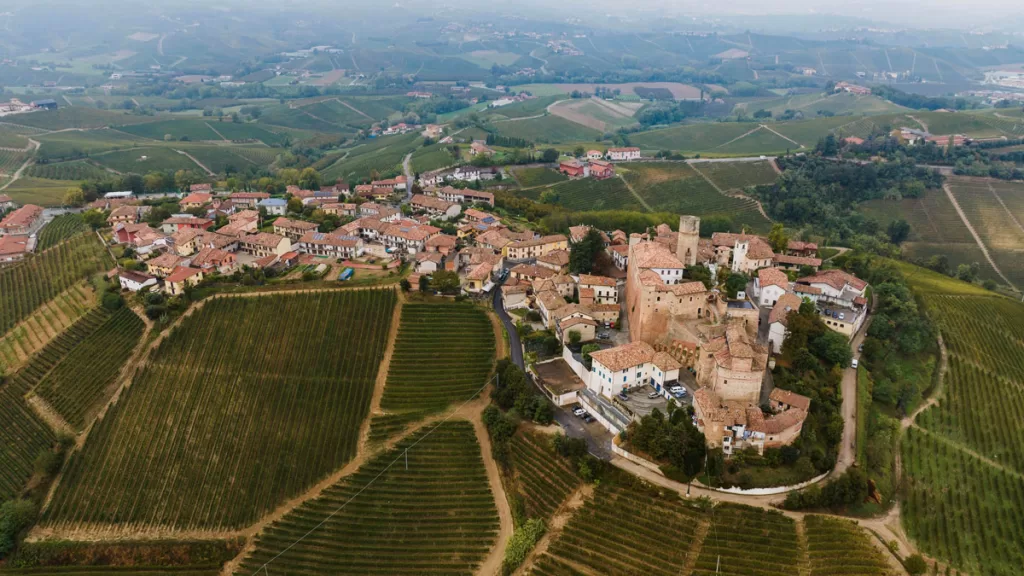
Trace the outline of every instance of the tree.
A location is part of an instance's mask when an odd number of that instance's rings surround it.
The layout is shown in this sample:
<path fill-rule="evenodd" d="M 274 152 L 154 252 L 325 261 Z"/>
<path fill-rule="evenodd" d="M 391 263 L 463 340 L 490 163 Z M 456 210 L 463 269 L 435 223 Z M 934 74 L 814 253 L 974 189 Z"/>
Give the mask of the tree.
<path fill-rule="evenodd" d="M 453 294 L 459 291 L 461 284 L 457 273 L 450 271 L 437 271 L 431 276 L 430 285 L 430 289 L 446 294 Z"/>
<path fill-rule="evenodd" d="M 915 554 L 907 557 L 904 561 L 904 566 L 910 576 L 916 576 L 925 574 L 928 568 L 926 562 L 921 554 Z"/>
<path fill-rule="evenodd" d="M 102 211 L 94 209 L 86 211 L 83 215 L 83 218 L 86 224 L 87 224 L 94 230 L 98 230 L 106 225 L 106 217 Z"/>
<path fill-rule="evenodd" d="M 13 550 L 18 534 L 34 521 L 37 513 L 35 505 L 29 500 L 16 499 L 5 502 L 0 506 L 0 559 L 4 558 Z"/>
<path fill-rule="evenodd" d="M 569 266 L 572 273 L 577 274 L 583 273 L 588 274 L 592 271 L 596 259 L 604 248 L 604 242 L 600 233 L 597 229 L 592 227 L 580 241 L 572 243 L 570 250 Z"/>
<path fill-rule="evenodd" d="M 824 333 L 810 341 L 810 349 L 817 356 L 830 364 L 834 364 L 844 368 L 849 365 L 852 355 L 848 341 L 845 336 L 832 330 L 826 330 Z"/>
<path fill-rule="evenodd" d="M 405 292 L 409 292 L 411 289 L 411 284 L 408 279 L 403 278 L 400 282 L 400 286 L 402 291 Z"/>
<path fill-rule="evenodd" d="M 319 174 L 313 167 L 307 167 L 301 171 L 298 180 L 298 185 L 301 189 L 308 190 L 319 190 L 321 185 L 321 179 Z"/>
<path fill-rule="evenodd" d="M 85 200 L 84 193 L 81 188 L 67 188 L 63 198 L 63 204 L 69 206 L 79 207 L 85 204 Z"/>
<path fill-rule="evenodd" d="M 910 224 L 905 219 L 898 219 L 891 221 L 887 228 L 887 232 L 891 242 L 894 244 L 899 244 L 906 240 L 911 230 Z"/>
<path fill-rule="evenodd" d="M 585 154 L 585 150 L 583 146 L 576 146 L 574 149 L 574 156 L 578 158 L 583 157 Z"/>
<path fill-rule="evenodd" d="M 976 279 L 980 270 L 980 263 L 974 262 L 969 265 L 967 264 L 960 264 L 957 269 L 957 277 L 964 282 L 973 283 Z"/>
<path fill-rule="evenodd" d="M 785 232 L 784 225 L 781 223 L 774 223 L 768 236 L 768 240 L 774 252 L 779 253 L 784 253 L 787 248 L 789 239 Z"/>
<path fill-rule="evenodd" d="M 738 291 L 744 291 L 749 281 L 749 277 L 742 273 L 737 272 L 730 274 L 725 282 L 725 289 L 727 296 L 731 299 L 736 299 Z"/>
<path fill-rule="evenodd" d="M 548 148 L 543 151 L 541 157 L 542 161 L 546 163 L 552 163 L 558 161 L 559 154 L 557 150 L 553 148 Z"/>
<path fill-rule="evenodd" d="M 301 214 L 303 210 L 304 206 L 300 198 L 293 197 L 288 200 L 287 205 L 287 210 L 292 213 Z"/>
<path fill-rule="evenodd" d="M 568 337 L 570 344 L 574 347 L 578 346 L 582 340 L 582 334 L 577 330 L 569 330 Z"/>
<path fill-rule="evenodd" d="M 164 190 L 167 185 L 164 174 L 161 172 L 154 171 L 147 174 L 143 178 L 143 183 L 144 189 L 148 192 L 158 192 Z"/>
<path fill-rule="evenodd" d="M 104 292 L 102 299 L 102 304 L 104 308 L 111 311 L 115 311 L 121 308 L 124 303 L 123 299 L 118 293 L 112 292 Z"/>
<path fill-rule="evenodd" d="M 697 265 L 686 267 L 685 273 L 687 278 L 694 281 L 700 281 L 709 289 L 713 287 L 714 283 L 712 278 L 710 269 L 703 265 L 699 264 Z"/>
<path fill-rule="evenodd" d="M 188 192 L 191 185 L 196 183 L 200 180 L 192 171 L 182 170 L 178 170 L 174 176 L 174 184 L 179 191 Z"/>

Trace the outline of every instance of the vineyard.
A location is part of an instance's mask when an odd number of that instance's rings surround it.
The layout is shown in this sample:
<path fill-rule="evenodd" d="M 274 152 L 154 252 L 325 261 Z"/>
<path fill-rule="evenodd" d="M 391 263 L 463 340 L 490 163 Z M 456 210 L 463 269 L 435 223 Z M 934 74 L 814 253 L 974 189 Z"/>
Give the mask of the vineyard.
<path fill-rule="evenodd" d="M 46 179 L 75 181 L 102 178 L 110 173 L 85 161 L 71 161 L 47 164 L 36 164 L 32 166 L 25 172 L 27 176 Z"/>
<path fill-rule="evenodd" d="M 884 556 L 870 541 L 870 536 L 853 522 L 826 516 L 808 515 L 803 520 L 807 537 L 807 545 L 811 571 L 811 576 L 832 576 L 836 574 L 856 574 L 862 576 L 888 576 L 896 574 L 892 569 Z"/>
<path fill-rule="evenodd" d="M 642 206 L 620 178 L 612 178 L 601 180 L 590 178 L 582 178 L 554 185 L 549 188 L 533 189 L 523 194 L 528 197 L 539 198 L 544 191 L 549 190 L 557 195 L 557 203 L 571 210 L 609 210 L 618 209 L 643 211 Z"/>
<path fill-rule="evenodd" d="M 986 180 L 979 179 L 958 178 L 950 180 L 949 186 L 966 216 L 983 241 L 1000 270 L 1015 284 L 1024 286 L 1024 228 L 1021 223 L 1024 219 L 1024 186 L 1012 183 L 1001 183 L 994 185 Z"/>
<path fill-rule="evenodd" d="M 4 422 L 0 429 L 0 500 L 6 500 L 19 493 L 23 489 L 33 472 L 35 460 L 39 454 L 53 444 L 54 434 L 27 405 L 22 397 L 23 390 L 17 389 L 13 381 L 5 384 L 0 383 L 0 422 Z"/>
<path fill-rule="evenodd" d="M 4 150 L 0 149 L 0 175 L 12 175 L 24 162 L 26 158 L 26 153 L 20 151 Z"/>
<path fill-rule="evenodd" d="M 467 401 L 476 395 L 487 381 L 495 357 L 495 342 L 492 324 L 484 311 L 470 304 L 406 304 L 402 309 L 400 326 L 381 404 L 383 410 L 390 413 L 442 410 L 453 402 Z"/>
<path fill-rule="evenodd" d="M 513 438 L 511 445 L 511 461 L 514 472 L 515 496 L 522 505 L 526 518 L 534 518 L 549 519 L 555 511 L 569 495 L 581 483 L 566 460 L 559 456 L 551 446 L 552 436 L 519 431 Z"/>
<path fill-rule="evenodd" d="M 995 297 L 974 287 L 925 270 L 906 275 L 914 290 L 924 298 L 926 309 L 940 327 L 948 352 L 949 365 L 939 403 L 925 410 L 906 433 L 902 446 L 902 462 L 907 477 L 902 510 L 904 527 L 923 552 L 948 562 L 960 570 L 980 576 L 1016 575 L 1024 562 L 1024 489 L 1024 462 L 1018 450 L 1024 431 L 1020 416 L 1024 411 L 1024 306 L 1007 298 Z"/>
<path fill-rule="evenodd" d="M 704 541 L 692 576 L 714 575 L 719 574 L 729 576 L 790 576 L 793 572 L 793 567 L 800 562 L 799 551 L 795 522 L 780 513 L 742 506 L 717 505 L 712 515 L 711 526 Z"/>
<path fill-rule="evenodd" d="M 96 299 L 92 290 L 82 282 L 73 286 L 42 305 L 23 321 L 0 338 L 0 373 L 9 373 L 21 366 L 33 354 L 59 335 L 95 305 Z"/>
<path fill-rule="evenodd" d="M 396 297 L 392 290 L 379 290 L 215 299 L 185 320 L 163 340 L 120 399 L 94 427 L 84 448 L 73 456 L 42 522 L 56 528 L 96 523 L 150 527 L 225 529 L 247 525 L 340 467 L 355 454 L 360 426 L 367 413 Z"/>
<path fill-rule="evenodd" d="M 47 224 L 39 233 L 36 248 L 37 251 L 43 251 L 48 249 L 63 241 L 89 229 L 80 215 L 76 214 L 63 214 L 55 218 Z"/>
<path fill-rule="evenodd" d="M 525 188 L 548 185 L 566 181 L 567 177 L 553 169 L 542 167 L 524 167 L 511 169 L 511 173 L 520 186 Z"/>
<path fill-rule="evenodd" d="M 23 263 L 0 271 L 0 333 L 5 333 L 45 303 L 90 274 L 107 270 L 111 264 L 109 256 L 97 237 L 89 232 L 74 237 L 28 259 Z"/>
<path fill-rule="evenodd" d="M 701 217 L 718 216 L 730 218 L 736 227 L 744 225 L 755 231 L 765 231 L 771 223 L 762 216 L 753 200 L 725 196 L 716 190 L 689 165 L 680 163 L 630 164 L 623 172 L 623 176 L 633 188 L 654 210 L 696 215 Z M 705 164 L 699 170 L 705 170 Z"/>
<path fill-rule="evenodd" d="M 640 484 L 629 486 L 602 480 L 591 500 L 575 513 L 564 529 L 551 544 L 547 551 L 536 560 L 529 573 L 538 576 L 583 574 L 609 576 L 638 574 L 671 576 L 682 573 L 692 546 L 698 543 L 703 514 L 674 496 L 663 495 Z"/>
<path fill-rule="evenodd" d="M 352 148 L 348 155 L 321 172 L 324 181 L 333 181 L 340 178 L 352 181 L 369 179 L 374 171 L 382 178 L 395 175 L 401 172 L 401 164 L 407 154 L 414 151 L 421 141 L 418 133 L 411 133 L 407 135 L 383 137 L 377 139 Z"/>
<path fill-rule="evenodd" d="M 695 170 L 705 175 L 724 191 L 743 189 L 750 186 L 773 184 L 777 178 L 777 174 L 770 160 L 755 162 L 713 162 L 701 163 L 690 166 Z"/>
<path fill-rule="evenodd" d="M 71 184 L 66 181 L 42 179 L 24 176 L 11 182 L 11 185 L 3 192 L 12 198 L 16 203 L 25 204 L 34 204 L 46 207 L 51 206 L 61 206 L 65 195 Z"/>
<path fill-rule="evenodd" d="M 167 120 L 129 126 L 120 126 L 116 128 L 118 131 L 153 140 L 164 141 L 168 135 L 173 140 L 209 141 L 222 139 L 203 119 L 179 119 Z M 218 123 L 214 122 L 214 127 Z"/>
<path fill-rule="evenodd" d="M 458 163 L 457 159 L 451 155 L 443 144 L 436 144 L 419 148 L 413 154 L 411 160 L 411 167 L 414 173 L 420 173 L 445 168 Z"/>
<path fill-rule="evenodd" d="M 169 147 L 153 147 L 137 148 L 108 152 L 92 156 L 92 160 L 105 167 L 122 173 L 130 172 L 143 174 L 152 171 L 166 171 L 189 170 L 199 173 L 203 170 L 186 156 L 178 153 Z"/>
<path fill-rule="evenodd" d="M 577 142 L 592 142 L 602 135 L 600 131 L 576 123 L 558 116 L 546 115 L 542 117 L 507 121 L 493 124 L 497 134 L 503 136 L 522 139 L 531 142 L 550 144 Z"/>
<path fill-rule="evenodd" d="M 268 561 L 270 574 L 310 575 L 319 574 L 423 574 L 470 575 L 482 561 L 496 538 L 499 520 L 472 425 L 465 421 L 453 420 L 404 439 L 391 450 L 373 459 L 350 477 L 328 488 L 320 497 L 306 503 L 260 532 L 255 549 L 243 562 L 236 574 L 255 574 Z"/>
<path fill-rule="evenodd" d="M 37 394 L 48 402 L 71 426 L 80 431 L 85 428 L 98 403 L 106 399 L 104 392 L 113 383 L 141 337 L 145 326 L 143 322 L 130 308 L 124 307 L 85 337 L 79 338 L 74 348 L 62 351 L 61 358 L 41 380 L 35 390 Z"/>

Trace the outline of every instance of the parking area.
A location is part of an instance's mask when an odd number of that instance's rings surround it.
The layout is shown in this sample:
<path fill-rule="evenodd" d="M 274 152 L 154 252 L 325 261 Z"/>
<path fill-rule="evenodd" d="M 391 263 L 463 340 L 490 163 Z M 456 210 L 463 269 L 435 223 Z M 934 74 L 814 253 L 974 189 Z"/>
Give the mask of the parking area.
<path fill-rule="evenodd" d="M 630 390 L 625 399 L 618 397 L 614 398 L 613 402 L 624 407 L 631 416 L 638 417 L 642 417 L 651 414 L 656 408 L 664 414 L 667 413 L 667 408 L 668 400 L 662 393 L 658 393 L 652 386 L 643 386 Z"/>

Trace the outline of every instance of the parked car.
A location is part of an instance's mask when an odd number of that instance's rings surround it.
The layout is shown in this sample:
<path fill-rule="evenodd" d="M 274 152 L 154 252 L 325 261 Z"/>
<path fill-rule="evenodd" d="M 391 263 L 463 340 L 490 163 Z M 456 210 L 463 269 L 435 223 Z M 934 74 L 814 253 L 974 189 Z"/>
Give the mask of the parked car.
<path fill-rule="evenodd" d="M 832 310 L 830 309 L 825 309 L 824 312 L 826 316 L 831 316 L 832 314 Z"/>
<path fill-rule="evenodd" d="M 578 417 L 582 417 L 587 413 L 584 409 L 580 407 L 577 407 L 573 409 L 573 414 L 577 416 Z"/>
<path fill-rule="evenodd" d="M 604 340 L 609 339 L 609 334 L 603 332 L 598 334 L 598 339 L 602 339 Z"/>
<path fill-rule="evenodd" d="M 623 391 L 617 394 L 617 396 L 620 400 L 624 401 L 628 401 L 629 399 L 628 395 Z"/>
<path fill-rule="evenodd" d="M 845 313 L 840 313 L 839 315 L 839 319 L 842 320 L 846 319 L 845 318 Z"/>
<path fill-rule="evenodd" d="M 671 394 L 677 398 L 685 397 L 687 393 L 685 388 L 681 386 L 674 386 L 669 389 Z"/>
<path fill-rule="evenodd" d="M 662 395 L 661 394 L 660 392 L 656 391 L 651 391 L 647 396 L 648 399 L 653 399 L 657 398 Z"/>
<path fill-rule="evenodd" d="M 596 420 L 588 413 L 586 413 L 583 418 L 586 423 L 592 423 Z"/>
<path fill-rule="evenodd" d="M 860 353 L 863 352 L 863 344 L 862 344 L 860 345 L 859 345 L 857 350 L 859 354 Z"/>
<path fill-rule="evenodd" d="M 851 361 L 851 366 L 853 369 L 857 369 L 859 364 L 858 359 L 857 360 L 856 358 Z"/>

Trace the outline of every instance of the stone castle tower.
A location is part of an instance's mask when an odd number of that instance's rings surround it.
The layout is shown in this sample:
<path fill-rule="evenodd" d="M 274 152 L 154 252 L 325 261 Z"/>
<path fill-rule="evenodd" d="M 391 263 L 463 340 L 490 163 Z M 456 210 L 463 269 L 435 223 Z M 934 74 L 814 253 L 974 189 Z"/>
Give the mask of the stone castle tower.
<path fill-rule="evenodd" d="M 681 262 L 686 266 L 691 266 L 695 265 L 697 261 L 699 240 L 700 218 L 696 216 L 685 216 L 680 216 L 680 220 L 677 244 L 676 255 Z"/>

